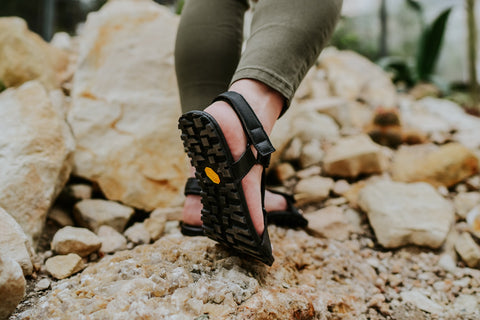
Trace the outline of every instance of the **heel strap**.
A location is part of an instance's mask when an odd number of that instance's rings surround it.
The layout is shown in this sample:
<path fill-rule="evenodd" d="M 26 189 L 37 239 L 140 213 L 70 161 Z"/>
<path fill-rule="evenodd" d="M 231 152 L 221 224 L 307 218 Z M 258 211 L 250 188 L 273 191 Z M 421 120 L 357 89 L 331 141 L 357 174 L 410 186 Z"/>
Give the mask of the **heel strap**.
<path fill-rule="evenodd" d="M 266 133 L 261 123 L 258 119 L 251 107 L 242 95 L 232 91 L 228 91 L 217 96 L 213 101 L 223 101 L 228 103 L 233 108 L 241 122 L 247 137 L 248 142 L 253 145 L 258 152 L 256 162 L 262 164 L 265 168 L 268 167 L 270 160 L 270 156 L 275 150 Z"/>

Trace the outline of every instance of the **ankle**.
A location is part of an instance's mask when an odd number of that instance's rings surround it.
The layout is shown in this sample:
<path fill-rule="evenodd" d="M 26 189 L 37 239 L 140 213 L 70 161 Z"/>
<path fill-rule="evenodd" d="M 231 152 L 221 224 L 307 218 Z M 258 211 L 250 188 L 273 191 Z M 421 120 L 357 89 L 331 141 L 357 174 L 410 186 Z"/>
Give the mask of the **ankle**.
<path fill-rule="evenodd" d="M 241 94 L 250 105 L 262 124 L 267 134 L 270 134 L 276 121 L 278 118 L 283 108 L 284 98 L 280 93 L 259 81 L 251 79 L 241 79 L 231 85 L 230 90 Z"/>

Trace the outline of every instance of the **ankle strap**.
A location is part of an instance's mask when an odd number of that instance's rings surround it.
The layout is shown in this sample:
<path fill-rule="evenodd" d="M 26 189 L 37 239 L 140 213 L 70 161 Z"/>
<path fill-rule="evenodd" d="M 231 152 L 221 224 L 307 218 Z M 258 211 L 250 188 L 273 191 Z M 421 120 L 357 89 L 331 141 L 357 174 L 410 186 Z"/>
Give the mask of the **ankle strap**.
<path fill-rule="evenodd" d="M 241 122 L 247 136 L 247 140 L 253 145 L 258 152 L 257 161 L 265 167 L 268 167 L 270 160 L 270 156 L 275 150 L 268 137 L 261 123 L 258 119 L 251 107 L 242 95 L 232 91 L 228 91 L 217 96 L 213 101 L 223 101 L 228 103 L 233 108 Z"/>
<path fill-rule="evenodd" d="M 185 186 L 184 193 L 185 196 L 190 195 L 200 195 L 202 190 L 200 185 L 198 179 L 193 177 L 189 177 L 191 178 L 188 178 Z"/>

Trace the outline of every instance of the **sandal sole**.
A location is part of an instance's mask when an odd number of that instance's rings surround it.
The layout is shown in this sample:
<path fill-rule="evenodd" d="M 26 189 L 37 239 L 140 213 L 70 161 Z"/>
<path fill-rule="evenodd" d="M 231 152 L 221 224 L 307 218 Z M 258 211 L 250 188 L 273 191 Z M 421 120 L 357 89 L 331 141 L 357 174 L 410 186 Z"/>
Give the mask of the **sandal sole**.
<path fill-rule="evenodd" d="M 189 112 L 181 117 L 179 121 L 179 128 L 182 132 L 181 137 L 186 152 L 196 170 L 195 174 L 202 188 L 202 221 L 205 235 L 214 240 L 262 262 L 271 266 L 274 260 L 270 247 L 270 252 L 266 252 L 262 246 L 260 237 L 255 230 L 247 207 L 245 203 L 241 181 L 235 181 L 232 169 L 233 160 L 222 132 L 215 119 L 205 112 Z"/>

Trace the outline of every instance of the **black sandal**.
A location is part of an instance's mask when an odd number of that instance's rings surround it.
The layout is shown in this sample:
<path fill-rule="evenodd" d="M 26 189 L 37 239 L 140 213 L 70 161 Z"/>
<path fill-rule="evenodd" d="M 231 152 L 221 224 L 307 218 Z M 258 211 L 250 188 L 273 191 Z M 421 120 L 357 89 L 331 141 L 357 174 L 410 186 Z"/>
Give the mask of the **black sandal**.
<path fill-rule="evenodd" d="M 272 266 L 274 259 L 267 226 L 266 211 L 263 207 L 265 229 L 260 237 L 254 227 L 248 208 L 241 183 L 243 178 L 255 164 L 261 164 L 264 168 L 268 167 L 271 153 L 275 150 L 257 117 L 247 102 L 240 94 L 233 92 L 227 92 L 218 96 L 214 101 L 225 101 L 233 108 L 241 122 L 247 138 L 246 150 L 238 161 L 234 161 L 227 143 L 220 127 L 214 118 L 208 113 L 201 111 L 190 111 L 181 116 L 179 120 L 179 128 L 182 132 L 181 138 L 192 165 L 196 170 L 195 174 L 200 183 L 203 207 L 202 212 L 203 229 L 206 236 L 249 256 L 253 257 L 266 264 Z M 262 200 L 262 208 L 264 199 L 265 187 L 264 170 L 263 170 L 261 186 Z M 258 153 L 256 158 L 250 148 L 252 144 Z"/>
<path fill-rule="evenodd" d="M 268 223 L 287 228 L 306 228 L 308 225 L 308 221 L 298 209 L 294 205 L 295 201 L 292 195 L 274 190 L 266 189 L 271 192 L 280 195 L 286 200 L 287 206 L 286 210 L 271 211 L 267 212 Z M 180 230 L 183 235 L 188 236 L 203 236 L 204 234 L 202 225 L 197 226 L 184 223 L 185 222 L 180 222 Z M 201 188 L 197 179 L 192 177 L 189 177 L 186 183 L 184 193 L 186 196 L 191 195 L 201 195 Z"/>
<path fill-rule="evenodd" d="M 187 224 L 182 221 L 180 223 L 180 230 L 183 235 L 188 236 L 203 236 L 204 234 L 202 225 L 198 226 Z M 197 178 L 191 177 L 187 179 L 187 180 L 184 191 L 185 196 L 190 195 L 197 195 L 201 196 L 201 187 Z"/>

